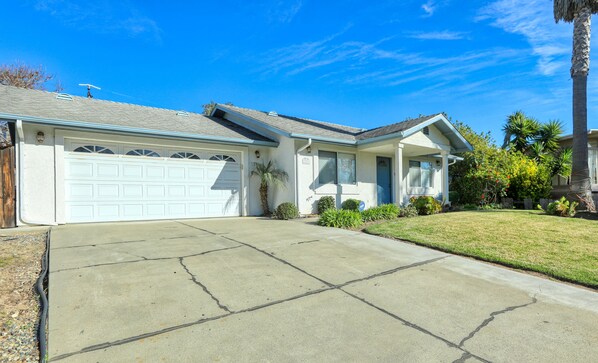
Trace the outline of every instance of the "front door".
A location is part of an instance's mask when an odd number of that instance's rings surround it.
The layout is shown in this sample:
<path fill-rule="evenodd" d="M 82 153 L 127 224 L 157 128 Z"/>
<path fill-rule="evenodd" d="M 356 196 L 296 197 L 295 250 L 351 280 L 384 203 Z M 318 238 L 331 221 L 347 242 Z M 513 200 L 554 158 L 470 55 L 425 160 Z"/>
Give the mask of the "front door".
<path fill-rule="evenodd" d="M 377 157 L 377 205 L 392 203 L 392 180 L 391 163 L 391 159 L 387 157 Z"/>

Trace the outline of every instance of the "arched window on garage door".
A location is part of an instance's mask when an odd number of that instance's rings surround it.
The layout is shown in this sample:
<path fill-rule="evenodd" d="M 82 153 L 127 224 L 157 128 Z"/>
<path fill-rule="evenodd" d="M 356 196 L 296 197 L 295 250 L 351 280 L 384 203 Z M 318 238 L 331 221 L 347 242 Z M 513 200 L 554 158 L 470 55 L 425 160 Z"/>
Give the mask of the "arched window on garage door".
<path fill-rule="evenodd" d="M 156 152 L 151 150 L 145 149 L 135 149 L 127 152 L 126 155 L 138 156 L 155 157 L 160 157 L 160 155 Z"/>
<path fill-rule="evenodd" d="M 171 158 L 184 159 L 200 160 L 200 157 L 194 153 L 188 152 L 176 152 L 171 155 Z"/>
<path fill-rule="evenodd" d="M 236 160 L 232 157 L 228 155 L 221 154 L 217 154 L 210 157 L 210 160 L 217 161 L 236 162 Z"/>
<path fill-rule="evenodd" d="M 74 149 L 74 152 L 89 153 L 112 154 L 114 154 L 115 153 L 111 150 L 105 147 L 96 145 L 87 145 L 85 146 L 81 146 Z"/>

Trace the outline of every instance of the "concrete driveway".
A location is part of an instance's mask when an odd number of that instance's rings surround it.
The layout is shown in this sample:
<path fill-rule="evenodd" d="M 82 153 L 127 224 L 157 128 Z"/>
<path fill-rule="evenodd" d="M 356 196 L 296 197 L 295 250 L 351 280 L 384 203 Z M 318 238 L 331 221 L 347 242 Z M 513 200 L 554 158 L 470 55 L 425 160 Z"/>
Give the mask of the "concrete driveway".
<path fill-rule="evenodd" d="M 52 229 L 49 292 L 49 360 L 69 362 L 102 362 L 165 361 L 188 362 L 219 361 L 407 361 L 412 362 L 539 361 L 594 361 L 598 355 L 598 293 L 467 259 L 403 243 L 350 231 L 319 227 L 306 222 L 279 221 L 254 218 L 58 226 Z"/>

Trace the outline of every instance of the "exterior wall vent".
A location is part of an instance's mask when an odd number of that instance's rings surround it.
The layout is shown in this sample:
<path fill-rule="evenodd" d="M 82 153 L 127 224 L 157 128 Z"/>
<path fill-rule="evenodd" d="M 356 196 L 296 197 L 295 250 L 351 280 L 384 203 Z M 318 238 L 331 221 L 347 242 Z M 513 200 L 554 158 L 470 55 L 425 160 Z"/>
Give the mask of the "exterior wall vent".
<path fill-rule="evenodd" d="M 423 128 L 423 134 L 425 135 L 429 135 L 429 127 L 427 126 Z"/>
<path fill-rule="evenodd" d="M 268 116 L 277 117 L 278 117 L 278 113 L 275 111 L 269 111 L 268 114 Z"/>
<path fill-rule="evenodd" d="M 177 116 L 188 117 L 189 117 L 189 113 L 185 111 L 177 111 L 176 114 Z"/>
<path fill-rule="evenodd" d="M 56 99 L 63 100 L 71 101 L 73 100 L 72 96 L 66 93 L 59 93 L 56 95 Z"/>

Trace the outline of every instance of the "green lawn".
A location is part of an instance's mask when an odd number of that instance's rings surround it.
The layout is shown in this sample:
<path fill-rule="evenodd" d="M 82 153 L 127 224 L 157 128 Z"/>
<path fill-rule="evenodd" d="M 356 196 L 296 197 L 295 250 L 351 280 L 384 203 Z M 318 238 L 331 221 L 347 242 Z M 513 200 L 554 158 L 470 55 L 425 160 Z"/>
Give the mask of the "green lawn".
<path fill-rule="evenodd" d="M 522 269 L 539 272 L 563 280 L 573 282 L 598 289 L 598 221 L 548 216 L 536 211 L 497 210 L 499 211 L 473 211 L 455 212 L 401 219 L 368 226 L 365 230 L 367 233 L 405 240 L 418 244 L 449 252 Z"/>

